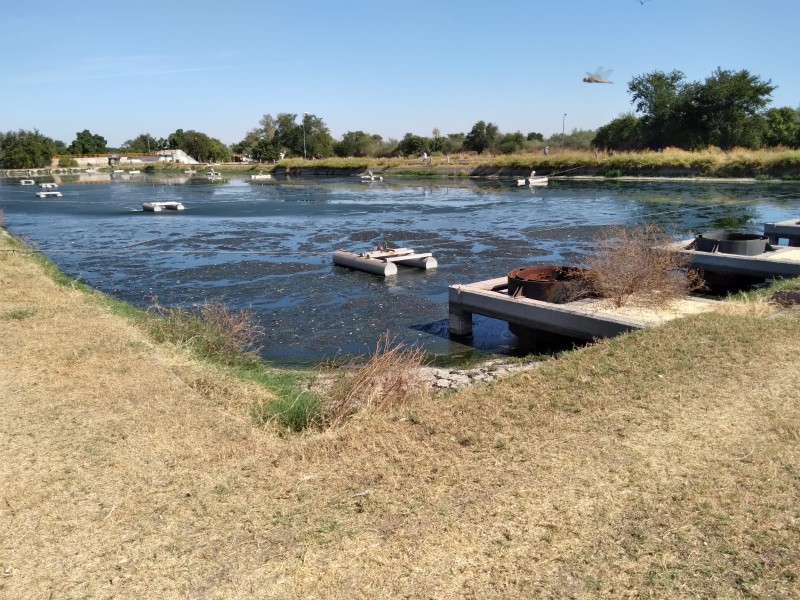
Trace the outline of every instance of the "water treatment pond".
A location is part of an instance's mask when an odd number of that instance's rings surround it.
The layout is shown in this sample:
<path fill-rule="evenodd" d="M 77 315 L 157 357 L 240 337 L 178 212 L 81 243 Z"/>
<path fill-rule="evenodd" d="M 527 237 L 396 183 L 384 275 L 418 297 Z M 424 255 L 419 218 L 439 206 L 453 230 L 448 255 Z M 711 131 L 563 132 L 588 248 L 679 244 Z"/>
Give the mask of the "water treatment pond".
<path fill-rule="evenodd" d="M 761 234 L 764 222 L 800 217 L 800 187 L 790 184 L 553 181 L 544 189 L 513 188 L 508 181 L 437 183 L 402 180 L 365 184 L 351 179 L 273 180 L 253 184 L 239 178 L 217 185 L 184 177 L 112 179 L 102 175 L 60 180 L 61 198 L 37 199 L 38 187 L 24 187 L 10 179 L 0 180 L 0 204 L 7 228 L 28 241 L 70 275 L 119 298 L 143 306 L 155 295 L 162 304 L 194 303 L 219 298 L 234 307 L 252 309 L 266 330 L 263 355 L 280 364 L 314 363 L 335 354 L 368 353 L 384 331 L 401 341 L 420 343 L 430 355 L 453 358 L 515 351 L 515 340 L 504 323 L 476 316 L 473 341 L 451 340 L 447 333 L 447 292 L 450 285 L 499 277 L 516 268 L 537 264 L 576 264 L 603 226 L 658 222 L 677 237 L 726 228 Z M 333 250 L 367 251 L 383 243 L 433 252 L 440 266 L 427 271 L 400 267 L 399 275 L 384 278 L 331 265 Z M 140 208 L 144 201 L 181 201 L 187 210 L 147 213 Z"/>

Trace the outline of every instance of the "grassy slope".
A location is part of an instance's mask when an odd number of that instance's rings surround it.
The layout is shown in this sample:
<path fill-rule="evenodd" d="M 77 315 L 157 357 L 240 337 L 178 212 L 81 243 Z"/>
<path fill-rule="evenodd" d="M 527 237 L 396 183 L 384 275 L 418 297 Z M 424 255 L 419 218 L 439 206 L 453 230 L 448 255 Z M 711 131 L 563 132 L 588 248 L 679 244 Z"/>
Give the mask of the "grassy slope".
<path fill-rule="evenodd" d="M 84 293 L 54 284 L 28 256 L 0 251 L 0 572 L 0 596 L 15 598 L 485 597 L 638 596 L 796 597 L 800 592 L 800 397 L 795 379 L 800 365 L 799 317 L 768 319 L 749 313 L 701 316 L 598 344 L 509 380 L 434 399 L 423 397 L 390 414 L 364 414 L 338 430 L 294 436 L 253 428 L 247 410 L 266 393 L 148 341 L 139 330 Z"/>

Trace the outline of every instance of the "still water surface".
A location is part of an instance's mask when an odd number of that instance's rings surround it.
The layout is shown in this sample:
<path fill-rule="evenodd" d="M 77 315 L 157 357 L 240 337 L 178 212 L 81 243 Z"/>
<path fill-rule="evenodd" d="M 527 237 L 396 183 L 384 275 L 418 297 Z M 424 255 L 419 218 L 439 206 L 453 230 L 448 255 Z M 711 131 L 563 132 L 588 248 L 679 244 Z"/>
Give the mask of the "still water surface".
<path fill-rule="evenodd" d="M 149 178 L 143 175 L 135 179 L 87 182 L 61 181 L 62 198 L 36 199 L 37 187 L 22 187 L 13 179 L 0 180 L 0 204 L 8 229 L 28 240 L 66 272 L 99 289 L 141 306 L 155 296 L 163 304 L 193 303 L 220 298 L 233 307 L 252 309 L 267 331 L 263 355 L 280 364 L 314 363 L 332 355 L 369 353 L 383 331 L 400 341 L 417 342 L 432 356 L 452 358 L 514 351 L 515 340 L 502 322 L 476 316 L 473 341 L 454 340 L 447 337 L 447 286 L 503 276 L 514 268 L 536 264 L 575 264 L 591 247 L 602 226 L 657 222 L 677 237 L 725 228 L 762 234 L 764 222 L 800 216 L 800 187 L 795 185 L 674 182 L 552 182 L 547 189 L 512 188 L 507 182 L 449 182 L 389 181 L 366 184 L 349 180 L 273 180 L 255 184 L 235 179 L 218 186 L 184 178 Z M 397 276 L 385 278 L 332 266 L 333 250 L 367 251 L 380 242 L 432 252 L 440 264 L 437 270 L 401 269 Z M 143 213 L 141 202 L 178 200 L 187 207 L 183 212 Z"/>

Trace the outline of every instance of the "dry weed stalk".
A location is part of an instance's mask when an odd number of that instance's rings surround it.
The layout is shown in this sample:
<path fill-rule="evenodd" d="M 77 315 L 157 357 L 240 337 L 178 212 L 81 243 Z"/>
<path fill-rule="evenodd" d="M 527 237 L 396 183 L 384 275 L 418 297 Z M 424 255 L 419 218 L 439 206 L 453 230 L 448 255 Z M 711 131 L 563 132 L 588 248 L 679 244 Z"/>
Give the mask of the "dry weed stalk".
<path fill-rule="evenodd" d="M 366 408 L 385 409 L 391 406 L 399 406 L 406 402 L 419 388 L 419 368 L 424 362 L 424 352 L 417 347 L 410 347 L 394 343 L 385 332 L 378 340 L 375 350 L 366 364 L 358 366 L 352 361 L 342 368 L 330 391 L 328 400 L 323 410 L 322 421 L 326 427 L 336 427 L 357 412 Z"/>
<path fill-rule="evenodd" d="M 151 327 L 163 338 L 193 345 L 207 354 L 220 357 L 248 354 L 256 355 L 261 349 L 260 341 L 264 334 L 264 328 L 255 322 L 252 311 L 231 309 L 221 301 L 216 300 L 197 305 L 191 308 L 181 307 L 165 307 L 154 297 L 147 312 L 162 317 Z"/>
<path fill-rule="evenodd" d="M 247 310 L 233 310 L 219 300 L 205 303 L 199 306 L 199 311 L 204 321 L 221 331 L 230 342 L 232 349 L 259 352 L 262 348 L 261 341 L 265 332 L 264 327 L 255 323 L 254 312 Z"/>
<path fill-rule="evenodd" d="M 596 295 L 611 300 L 617 308 L 625 304 L 655 307 L 665 306 L 673 301 L 684 297 L 702 285 L 702 279 L 696 271 L 689 269 L 690 257 L 663 249 L 671 240 L 662 229 L 654 225 L 647 224 L 631 228 L 615 227 L 608 229 L 604 235 L 596 239 L 597 249 L 583 264 L 587 272 L 585 276 Z"/>

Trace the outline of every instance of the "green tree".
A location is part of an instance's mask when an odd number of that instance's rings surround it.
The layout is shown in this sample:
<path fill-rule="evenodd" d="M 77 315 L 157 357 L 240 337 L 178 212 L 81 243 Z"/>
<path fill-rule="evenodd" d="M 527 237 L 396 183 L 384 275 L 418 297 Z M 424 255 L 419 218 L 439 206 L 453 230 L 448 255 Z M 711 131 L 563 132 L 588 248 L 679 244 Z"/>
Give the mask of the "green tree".
<path fill-rule="evenodd" d="M 275 118 L 275 129 L 274 138 L 276 142 L 276 146 L 283 151 L 295 156 L 304 156 L 303 130 L 302 126 L 296 123 L 297 113 L 278 113 Z M 306 156 L 308 154 L 306 146 Z"/>
<path fill-rule="evenodd" d="M 381 136 L 374 136 L 360 130 L 346 132 L 338 142 L 334 143 L 333 150 L 336 156 L 345 157 L 358 157 L 373 156 L 375 147 L 382 142 Z"/>
<path fill-rule="evenodd" d="M 74 155 L 77 154 L 101 154 L 107 152 L 107 140 L 98 134 L 93 134 L 87 129 L 76 134 L 76 139 L 69 145 L 69 152 Z"/>
<path fill-rule="evenodd" d="M 640 149 L 642 145 L 640 119 L 630 112 L 615 119 L 598 129 L 591 143 L 591 147 L 627 151 Z"/>
<path fill-rule="evenodd" d="M 495 150 L 500 136 L 499 130 L 497 126 L 491 123 L 487 123 L 480 121 L 474 125 L 472 129 L 466 136 L 464 142 L 464 148 L 481 154 L 485 151 L 491 151 Z"/>
<path fill-rule="evenodd" d="M 773 147 L 778 146 L 797 147 L 800 143 L 800 113 L 796 110 L 789 107 L 783 107 L 781 108 L 773 108 L 766 111 L 765 117 L 767 130 L 765 137 L 765 143 L 769 146 Z"/>
<path fill-rule="evenodd" d="M 37 130 L 29 131 L 20 129 L 16 132 L 10 131 L 4 134 L 0 134 L 0 166 L 13 169 L 24 168 L 40 168 L 49 166 L 52 158 L 56 153 L 56 145 L 52 139 L 41 134 Z"/>
<path fill-rule="evenodd" d="M 536 132 L 529 132 L 526 137 L 526 141 L 536 141 L 543 142 L 544 138 L 543 134 Z"/>
<path fill-rule="evenodd" d="M 261 128 L 256 128 L 247 132 L 241 141 L 232 145 L 231 148 L 232 152 L 241 153 L 255 158 L 258 160 L 255 155 L 255 150 L 263 138 L 263 134 Z"/>
<path fill-rule="evenodd" d="M 231 152 L 229 148 L 217 139 L 210 137 L 204 133 L 191 130 L 185 131 L 179 130 L 174 133 L 180 132 L 180 135 L 170 136 L 170 142 L 181 140 L 181 145 L 176 147 L 186 152 L 190 156 L 201 162 L 228 162 L 231 158 Z"/>
<path fill-rule="evenodd" d="M 128 140 L 123 143 L 121 150 L 133 153 L 146 153 L 160 149 L 160 144 L 158 140 L 148 133 L 142 133 L 132 140 Z"/>
<path fill-rule="evenodd" d="M 263 162 L 277 161 L 280 156 L 280 149 L 277 145 L 275 139 L 268 139 L 265 137 L 261 137 L 254 145 L 251 150 L 251 155 L 255 160 Z"/>
<path fill-rule="evenodd" d="M 424 152 L 430 152 L 431 145 L 431 141 L 427 138 L 410 133 L 406 133 L 402 140 L 398 143 L 397 150 L 400 153 L 404 156 L 419 156 Z"/>
<path fill-rule="evenodd" d="M 680 119 L 682 105 L 687 101 L 685 80 L 685 76 L 681 71 L 674 70 L 669 73 L 658 71 L 635 77 L 628 83 L 628 90 L 632 97 L 631 101 L 641 120 L 638 125 L 643 146 L 653 149 L 663 148 L 674 144 L 678 138 L 677 134 L 681 126 Z"/>
<path fill-rule="evenodd" d="M 522 133 L 518 131 L 515 133 L 504 134 L 499 140 L 497 146 L 498 151 L 504 154 L 520 153 L 525 147 L 526 140 Z"/>
<path fill-rule="evenodd" d="M 178 129 L 167 137 L 168 149 L 183 149 L 185 144 L 185 134 L 183 129 Z"/>
<path fill-rule="evenodd" d="M 464 149 L 464 141 L 467 136 L 463 133 L 452 133 L 439 140 L 439 149 L 445 155 L 463 151 Z"/>
<path fill-rule="evenodd" d="M 692 106 L 702 123 L 702 134 L 707 145 L 714 145 L 726 150 L 736 147 L 756 148 L 762 146 L 767 127 L 762 113 L 770 101 L 771 94 L 775 88 L 769 80 L 765 81 L 745 70 L 734 72 L 719 68 L 698 87 L 692 100 Z"/>
<path fill-rule="evenodd" d="M 308 113 L 304 113 L 302 122 L 305 138 L 306 156 L 323 158 L 333 156 L 333 152 L 334 140 L 323 120 L 315 115 Z"/>

